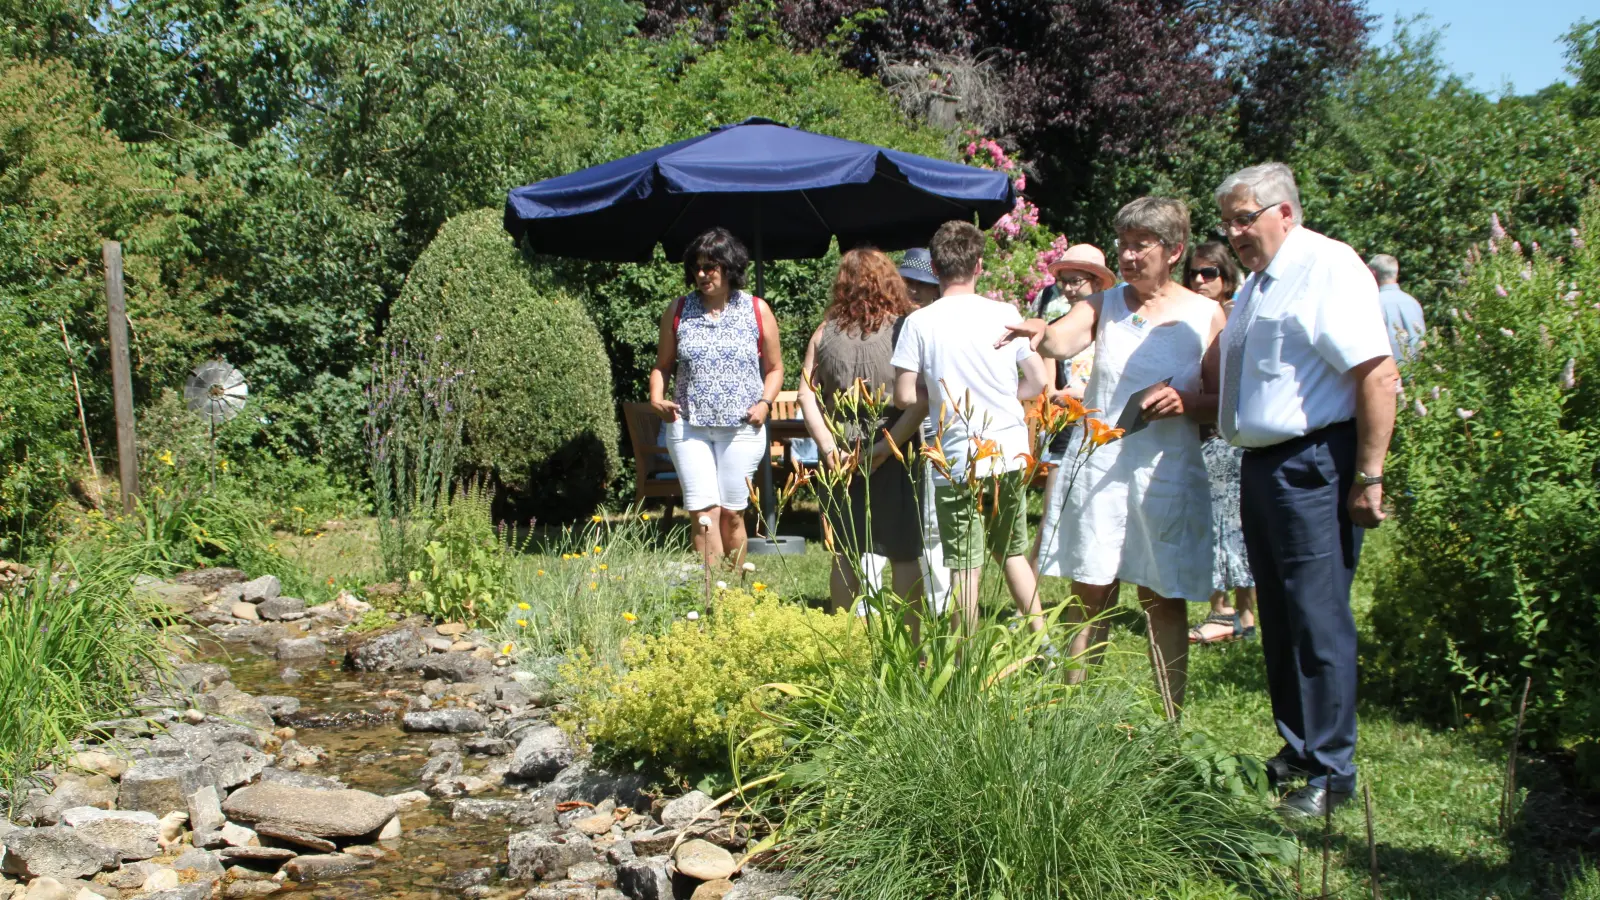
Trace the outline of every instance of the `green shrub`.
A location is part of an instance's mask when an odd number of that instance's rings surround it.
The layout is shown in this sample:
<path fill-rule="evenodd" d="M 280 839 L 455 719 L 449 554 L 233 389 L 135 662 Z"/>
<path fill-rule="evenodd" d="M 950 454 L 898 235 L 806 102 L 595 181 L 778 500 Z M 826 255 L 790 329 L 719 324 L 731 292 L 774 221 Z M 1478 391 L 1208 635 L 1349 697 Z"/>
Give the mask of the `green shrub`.
<path fill-rule="evenodd" d="M 568 520 L 589 514 L 604 497 L 605 488 L 618 469 L 618 430 L 609 369 L 599 334 L 580 302 L 560 291 L 536 292 L 529 268 L 502 229 L 500 211 L 487 209 L 460 215 L 446 223 L 413 268 L 393 312 L 391 340 L 435 343 L 433 355 L 470 371 L 471 399 L 465 412 L 463 466 L 491 472 L 515 497 L 520 508 L 543 520 Z"/>
<path fill-rule="evenodd" d="M 883 680 L 859 679 L 846 695 L 831 691 L 824 702 L 791 704 L 792 720 L 778 731 L 792 748 L 774 792 L 785 817 L 781 835 L 810 895 L 911 900 L 928 897 L 1083 898 L 1238 896 L 1218 881 L 1247 882 L 1269 877 L 1268 858 L 1293 860 L 1292 845 L 1258 805 L 1213 788 L 1207 771 L 1185 754 L 1178 729 L 1159 719 L 1148 693 L 1116 678 L 1096 677 L 1077 689 L 1042 690 L 1036 677 L 1024 671 L 975 691 L 950 681 L 943 691 L 906 692 Z"/>
<path fill-rule="evenodd" d="M 1600 484 L 1600 322 L 1594 309 L 1600 276 L 1600 195 L 1588 198 L 1581 227 L 1558 247 L 1523 247 L 1500 233 L 1476 255 L 1447 315 L 1436 321 L 1420 360 L 1402 370 L 1407 386 L 1389 472 L 1397 509 L 1394 565 L 1377 584 L 1373 611 L 1375 683 L 1391 688 L 1394 698 L 1442 715 L 1464 701 L 1503 721 L 1513 718 L 1527 676 L 1533 678 L 1527 730 L 1542 741 L 1600 737 L 1600 668 L 1591 639 L 1600 627 Z"/>
<path fill-rule="evenodd" d="M 8 789 L 53 754 L 63 752 L 89 722 L 114 714 L 139 691 L 142 679 L 161 674 L 167 667 L 165 649 L 132 595 L 133 579 L 155 563 L 142 547 L 111 549 L 92 547 L 73 552 L 58 548 L 36 562 L 38 570 L 28 582 L 0 588 L 0 779 Z"/>
<path fill-rule="evenodd" d="M 565 721 L 569 728 L 582 724 L 585 737 L 605 756 L 662 763 L 684 772 L 726 762 L 731 742 L 746 738 L 763 721 L 750 694 L 767 683 L 806 680 L 808 674 L 840 660 L 858 659 L 865 646 L 861 631 L 848 614 L 833 615 L 782 603 L 769 591 L 718 590 L 711 610 L 673 621 L 664 633 L 627 641 L 622 652 L 622 669 L 592 664 L 588 652 L 579 648 L 562 672 L 573 693 L 572 709 Z M 751 748 L 756 756 L 777 751 L 775 740 Z"/>
<path fill-rule="evenodd" d="M 1572 875 L 1563 894 L 1563 900 L 1600 900 L 1600 871 L 1590 862 L 1584 861 L 1581 865 Z"/>

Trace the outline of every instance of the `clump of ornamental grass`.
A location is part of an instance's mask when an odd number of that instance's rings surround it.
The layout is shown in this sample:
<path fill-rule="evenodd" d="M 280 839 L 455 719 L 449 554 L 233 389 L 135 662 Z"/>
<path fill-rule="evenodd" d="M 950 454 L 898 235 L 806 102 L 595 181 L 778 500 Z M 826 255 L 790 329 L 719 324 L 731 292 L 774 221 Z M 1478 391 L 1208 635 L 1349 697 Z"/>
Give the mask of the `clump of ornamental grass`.
<path fill-rule="evenodd" d="M 1042 638 L 989 623 L 969 639 L 939 635 L 913 648 L 887 617 L 888 626 L 871 630 L 876 657 L 871 667 L 834 666 L 818 680 L 769 686 L 784 701 L 767 711 L 770 727 L 752 732 L 748 744 L 779 741 L 787 751 L 777 760 L 737 754 L 735 774 L 756 810 L 782 823 L 774 842 L 816 895 L 906 900 L 934 897 L 1095 900 L 1175 894 L 1229 896 L 1223 883 L 1256 884 L 1270 877 L 1268 858 L 1292 859 L 1292 846 L 1261 805 L 1215 789 L 1205 766 L 1186 756 L 1179 728 L 1165 720 L 1150 689 L 1103 673 L 1074 688 L 1057 680 L 1064 666 L 1051 670 L 1037 655 Z"/>
<path fill-rule="evenodd" d="M 149 626 L 149 613 L 133 595 L 133 579 L 153 563 L 150 548 L 104 549 L 91 547 L 73 551 L 58 549 L 40 563 L 30 580 L 0 589 L 0 780 L 15 796 L 14 786 L 38 766 L 64 750 L 89 722 L 120 712 L 147 679 L 159 676 L 168 668 L 159 632 Z"/>
<path fill-rule="evenodd" d="M 620 667 L 623 642 L 634 637 L 662 632 L 674 618 L 700 608 L 703 596 L 703 576 L 699 563 L 687 552 L 665 549 L 687 545 L 680 530 L 662 536 L 655 514 L 632 510 L 611 520 L 597 515 L 581 525 L 564 527 L 516 556 L 505 578 L 509 608 L 502 621 L 500 637 L 517 651 L 543 657 L 564 655 L 582 650 L 595 664 Z"/>

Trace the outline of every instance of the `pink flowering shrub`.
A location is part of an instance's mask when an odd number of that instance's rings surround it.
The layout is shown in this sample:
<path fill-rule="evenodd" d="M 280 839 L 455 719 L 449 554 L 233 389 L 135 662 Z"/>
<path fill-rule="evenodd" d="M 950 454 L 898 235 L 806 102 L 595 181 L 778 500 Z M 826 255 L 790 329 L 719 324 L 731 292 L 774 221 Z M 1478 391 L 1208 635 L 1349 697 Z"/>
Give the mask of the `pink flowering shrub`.
<path fill-rule="evenodd" d="M 1371 616 L 1375 639 L 1363 662 L 1369 684 L 1392 701 L 1447 720 L 1464 709 L 1493 725 L 1514 721 L 1527 677 L 1532 678 L 1524 737 L 1540 748 L 1575 746 L 1584 773 L 1600 784 L 1600 658 L 1593 650 L 1600 624 L 1600 481 L 1600 253 L 1592 249 L 1600 232 L 1600 190 L 1587 200 L 1579 228 L 1570 241 L 1523 246 L 1497 216 L 1488 221 L 1486 252 L 1469 252 L 1464 276 L 1430 329 L 1419 358 L 1402 366 L 1405 389 L 1385 486 L 1397 514 L 1388 526 L 1395 556 L 1380 568 Z"/>
<path fill-rule="evenodd" d="M 1055 233 L 1040 224 L 1038 208 L 1022 194 L 1027 186 L 1025 166 L 1012 157 L 994 140 L 969 132 L 969 141 L 963 149 L 963 158 L 967 164 L 1010 173 L 1018 194 L 1016 206 L 990 229 L 984 257 L 984 274 L 978 287 L 986 296 L 1011 302 L 1026 313 L 1041 291 L 1054 282 L 1046 270 L 1049 264 L 1057 260 L 1069 245 L 1066 237 Z"/>

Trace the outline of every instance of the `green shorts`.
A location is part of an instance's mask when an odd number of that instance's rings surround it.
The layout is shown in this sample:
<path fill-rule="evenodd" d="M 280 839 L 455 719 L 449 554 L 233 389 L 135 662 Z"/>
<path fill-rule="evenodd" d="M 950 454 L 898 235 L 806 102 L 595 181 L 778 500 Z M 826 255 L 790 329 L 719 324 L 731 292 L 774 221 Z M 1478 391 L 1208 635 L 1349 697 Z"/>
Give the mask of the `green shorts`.
<path fill-rule="evenodd" d="M 961 484 L 943 484 L 935 486 L 935 505 L 945 565 L 954 570 L 982 567 L 986 551 L 1001 560 L 1015 556 L 1026 556 L 1031 549 L 1026 518 L 1026 493 L 1022 473 L 1012 472 L 980 479 L 977 485 Z"/>

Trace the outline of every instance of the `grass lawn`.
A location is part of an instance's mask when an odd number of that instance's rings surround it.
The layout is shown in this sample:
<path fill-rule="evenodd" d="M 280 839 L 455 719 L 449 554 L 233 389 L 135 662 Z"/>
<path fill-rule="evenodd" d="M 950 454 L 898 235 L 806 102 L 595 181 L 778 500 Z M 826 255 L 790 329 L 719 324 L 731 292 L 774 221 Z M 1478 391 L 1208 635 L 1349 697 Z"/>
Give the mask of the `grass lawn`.
<path fill-rule="evenodd" d="M 1506 761 L 1505 741 L 1474 725 L 1457 729 L 1408 720 L 1381 706 L 1361 706 L 1358 757 L 1362 782 L 1372 789 L 1381 895 L 1392 900 L 1466 900 L 1600 897 L 1591 886 L 1565 885 L 1576 876 L 1586 851 L 1596 846 L 1597 809 L 1567 784 L 1568 767 L 1539 757 L 1520 760 L 1518 782 L 1525 811 L 1508 839 L 1499 834 L 1497 819 Z M 1282 745 L 1272 725 L 1259 643 L 1240 643 L 1198 649 L 1192 654 L 1186 724 L 1209 734 L 1221 746 L 1266 758 Z M 285 551 L 323 579 L 375 571 L 377 560 L 367 522 L 347 530 L 291 540 Z M 1360 802 L 1342 808 L 1333 819 L 1330 897 L 1367 898 L 1369 856 Z M 828 594 L 828 556 L 812 532 L 809 553 L 794 557 L 754 557 L 756 576 L 787 600 L 820 605 Z M 1148 679 L 1143 626 L 1131 589 L 1125 586 L 1121 604 L 1129 612 L 1113 630 L 1113 651 L 1108 665 Z M 1357 616 L 1366 642 L 1365 612 L 1387 555 L 1386 534 L 1378 531 L 1369 537 L 1356 592 Z M 1322 828 L 1319 823 L 1302 828 L 1304 896 L 1316 897 L 1321 887 Z M 997 577 L 985 582 L 986 606 L 997 610 L 1009 606 Z M 1064 601 L 1068 587 L 1061 579 L 1046 579 L 1043 588 L 1046 604 Z M 815 516 L 791 511 L 781 531 L 806 533 Z M 534 554 L 520 565 L 556 567 L 557 559 Z M 1192 604 L 1191 619 L 1204 617 L 1204 606 Z"/>

